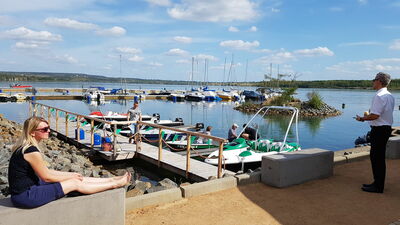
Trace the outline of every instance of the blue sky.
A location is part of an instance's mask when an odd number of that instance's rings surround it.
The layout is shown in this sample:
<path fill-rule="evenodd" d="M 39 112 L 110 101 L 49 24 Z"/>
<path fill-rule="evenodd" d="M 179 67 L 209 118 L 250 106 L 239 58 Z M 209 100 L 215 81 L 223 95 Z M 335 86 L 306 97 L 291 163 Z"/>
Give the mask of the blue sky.
<path fill-rule="evenodd" d="M 194 80 L 223 81 L 261 81 L 269 74 L 272 63 L 272 76 L 276 77 L 278 73 L 290 75 L 281 79 L 314 80 L 339 79 L 370 79 L 379 71 L 387 72 L 394 78 L 400 78 L 400 0 L 337 0 L 329 1 L 307 0 L 298 1 L 290 0 L 129 0 L 0 0 L 0 71 L 58 72 L 83 73 L 109 76 L 177 80 L 189 80 L 192 72 L 192 58 L 194 57 Z"/>

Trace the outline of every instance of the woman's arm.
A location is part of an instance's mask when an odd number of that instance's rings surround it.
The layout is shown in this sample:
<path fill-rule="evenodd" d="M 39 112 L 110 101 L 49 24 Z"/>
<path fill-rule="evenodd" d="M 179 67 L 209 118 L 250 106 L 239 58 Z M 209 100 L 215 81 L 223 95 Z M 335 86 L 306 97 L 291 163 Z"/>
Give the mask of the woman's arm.
<path fill-rule="evenodd" d="M 24 154 L 24 158 L 31 166 L 40 179 L 46 182 L 59 182 L 73 178 L 83 179 L 82 176 L 76 173 L 61 172 L 48 169 L 45 165 L 44 161 L 40 152 L 33 152 L 31 153 Z"/>

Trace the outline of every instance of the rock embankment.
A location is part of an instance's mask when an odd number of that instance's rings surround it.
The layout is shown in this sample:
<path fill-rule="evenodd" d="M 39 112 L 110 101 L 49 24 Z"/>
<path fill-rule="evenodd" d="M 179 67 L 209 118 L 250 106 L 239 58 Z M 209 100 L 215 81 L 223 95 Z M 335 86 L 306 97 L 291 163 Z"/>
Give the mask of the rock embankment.
<path fill-rule="evenodd" d="M 292 104 L 289 104 L 289 106 L 293 106 L 299 108 L 299 116 L 302 117 L 328 117 L 341 115 L 342 112 L 338 110 L 333 107 L 328 105 L 325 103 L 323 103 L 322 107 L 319 109 L 312 108 L 307 102 L 296 102 Z M 245 103 L 233 108 L 236 110 L 241 111 L 245 113 L 255 113 L 261 108 L 265 106 L 267 106 L 263 103 Z M 291 114 L 291 112 L 287 110 L 272 109 L 268 111 L 268 115 L 287 115 Z"/>
<path fill-rule="evenodd" d="M 60 140 L 53 136 L 50 137 L 50 138 L 42 142 L 40 145 L 43 156 L 49 168 L 61 171 L 76 172 L 85 176 L 96 177 L 111 177 L 115 175 L 122 175 L 127 170 L 132 173 L 132 179 L 131 184 L 127 187 L 128 193 L 127 195 L 134 196 L 171 188 L 179 186 L 176 183 L 167 178 L 159 182 L 153 182 L 153 183 L 141 181 L 139 175 L 135 173 L 134 167 L 129 167 L 112 171 L 109 171 L 98 165 L 94 165 L 86 156 L 84 152 L 76 147 Z M 0 199 L 9 196 L 8 181 L 8 166 L 12 151 L 11 149 L 13 145 L 21 135 L 22 125 L 6 119 L 0 113 Z"/>

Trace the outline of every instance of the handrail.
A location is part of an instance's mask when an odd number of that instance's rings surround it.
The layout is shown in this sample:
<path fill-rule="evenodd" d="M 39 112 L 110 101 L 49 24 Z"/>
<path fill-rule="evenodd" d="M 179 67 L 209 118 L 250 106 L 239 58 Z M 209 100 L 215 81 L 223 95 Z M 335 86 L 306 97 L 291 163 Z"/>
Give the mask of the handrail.
<path fill-rule="evenodd" d="M 227 140 L 223 138 L 213 136 L 202 133 L 184 130 L 178 128 L 165 126 L 154 123 L 145 122 L 141 121 L 108 121 L 72 112 L 55 107 L 44 104 L 31 101 L 31 104 L 29 104 L 30 110 L 30 114 L 32 106 L 33 105 L 32 115 L 36 115 L 36 106 L 41 106 L 41 113 L 43 117 L 44 110 L 43 107 L 47 107 L 47 116 L 50 123 L 51 116 L 51 110 L 49 109 L 54 109 L 56 112 L 56 119 L 55 124 L 56 130 L 58 133 L 58 121 L 59 111 L 64 112 L 66 116 L 65 121 L 66 127 L 68 124 L 68 116 L 73 115 L 77 117 L 77 138 L 79 142 L 79 137 L 80 119 L 83 118 L 90 120 L 90 129 L 91 135 L 90 139 L 91 147 L 93 147 L 94 143 L 94 121 L 111 125 L 114 129 L 113 134 L 113 156 L 115 157 L 117 153 L 116 149 L 117 141 L 118 136 L 116 132 L 116 126 L 121 125 L 136 124 L 137 128 L 143 125 L 154 127 L 159 129 L 159 138 L 160 138 L 158 146 L 158 166 L 161 167 L 162 149 L 162 130 L 170 130 L 179 132 L 187 134 L 189 136 L 196 136 L 213 140 L 219 143 L 219 155 L 217 175 L 218 179 L 222 177 L 222 172 L 223 144 L 227 142 Z M 188 178 L 190 170 L 190 138 L 188 138 L 187 152 L 186 167 L 186 177 Z M 140 150 L 141 137 L 139 132 L 135 133 L 136 152 L 139 152 Z M 68 128 L 66 128 L 66 136 L 68 136 Z M 138 131 L 141 129 L 135 129 Z"/>

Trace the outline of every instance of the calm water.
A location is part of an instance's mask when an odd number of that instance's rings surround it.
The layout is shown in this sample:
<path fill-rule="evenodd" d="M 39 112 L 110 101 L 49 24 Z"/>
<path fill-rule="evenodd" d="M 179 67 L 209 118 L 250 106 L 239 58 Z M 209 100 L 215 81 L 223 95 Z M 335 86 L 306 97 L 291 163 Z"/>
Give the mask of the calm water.
<path fill-rule="evenodd" d="M 307 93 L 313 90 L 318 91 L 325 102 L 343 112 L 342 116 L 327 118 L 301 119 L 299 122 L 299 135 L 302 148 L 319 148 L 331 150 L 339 150 L 354 147 L 354 141 L 357 137 L 365 134 L 369 129 L 368 124 L 355 121 L 352 117 L 357 114 L 361 115 L 365 111 L 369 109 L 370 103 L 375 91 L 371 90 L 349 90 L 327 89 L 298 89 L 296 97 L 302 100 L 306 100 Z M 178 117 L 182 118 L 186 124 L 194 124 L 199 122 L 213 126 L 212 134 L 216 136 L 227 137 L 227 132 L 232 123 L 236 123 L 240 126 L 248 121 L 252 116 L 233 110 L 235 103 L 228 102 L 206 103 L 198 103 L 188 102 L 176 103 L 168 101 L 154 100 L 145 100 L 139 104 L 143 113 L 147 114 L 160 113 L 162 119 L 174 119 Z M 61 108 L 69 111 L 83 114 L 87 114 L 92 111 L 97 110 L 104 112 L 109 111 L 125 112 L 132 106 L 133 101 L 110 102 L 99 106 L 89 105 L 82 101 L 70 100 L 72 101 L 37 101 L 39 102 Z M 270 118 L 257 118 L 257 123 L 263 135 L 277 139 L 281 139 L 287 126 L 288 121 L 288 117 L 272 117 Z M 7 118 L 21 123 L 28 115 L 28 103 L 4 103 L 0 105 L 0 113 L 4 114 Z M 183 90 L 188 89 L 191 87 L 175 85 L 173 86 L 165 85 L 161 86 L 151 85 L 136 85 L 128 84 L 126 88 L 160 89 L 164 88 L 168 89 L 178 89 Z M 36 83 L 35 87 L 79 88 L 83 86 L 81 83 Z M 400 126 L 400 115 L 398 105 L 400 102 L 400 92 L 393 91 L 396 101 L 394 116 L 394 126 Z M 91 84 L 93 86 L 104 86 L 108 88 L 119 88 L 120 84 Z M 7 87 L 9 83 L 0 83 L 0 87 Z M 294 138 L 294 132 L 291 132 L 290 138 Z M 346 105 L 342 110 L 342 102 Z M 87 88 L 89 84 L 83 84 Z M 246 88 L 247 90 L 256 88 Z"/>

